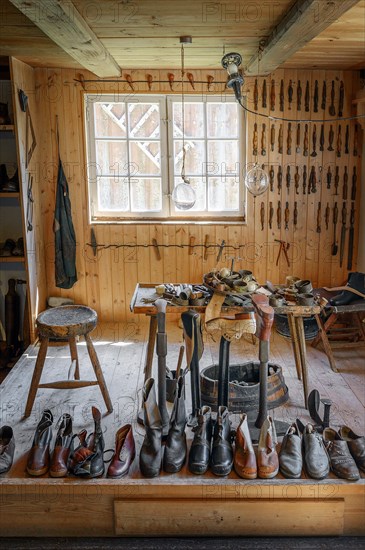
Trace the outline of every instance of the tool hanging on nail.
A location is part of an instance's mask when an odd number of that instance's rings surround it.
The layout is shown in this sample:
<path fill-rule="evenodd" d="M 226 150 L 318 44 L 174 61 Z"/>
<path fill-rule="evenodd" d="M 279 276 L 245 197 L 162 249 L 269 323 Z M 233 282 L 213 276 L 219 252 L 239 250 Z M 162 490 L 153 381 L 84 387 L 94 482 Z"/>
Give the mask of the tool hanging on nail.
<path fill-rule="evenodd" d="M 286 204 L 284 214 L 285 226 L 285 230 L 288 230 L 289 228 L 290 213 L 289 208 L 289 202 L 286 202 Z"/>
<path fill-rule="evenodd" d="M 347 166 L 344 167 L 343 184 L 343 197 L 342 195 L 343 200 L 347 200 L 348 194 L 348 177 Z"/>
<path fill-rule="evenodd" d="M 260 213 L 261 228 L 262 232 L 264 230 L 265 216 L 265 207 L 264 202 L 261 202 Z"/>
<path fill-rule="evenodd" d="M 344 84 L 342 80 L 340 83 L 339 97 L 339 101 L 338 116 L 341 117 L 343 116 L 344 100 Z"/>
<path fill-rule="evenodd" d="M 315 80 L 314 95 L 314 105 L 313 109 L 316 114 L 318 111 L 319 92 L 318 87 L 318 80 Z"/>
<path fill-rule="evenodd" d="M 290 121 L 288 124 L 287 145 L 287 154 L 290 155 L 291 155 L 292 139 L 292 129 Z"/>
<path fill-rule="evenodd" d="M 340 177 L 339 172 L 339 168 L 340 167 L 336 166 L 335 181 L 334 185 L 335 189 L 335 195 L 338 195 L 338 190 Z"/>
<path fill-rule="evenodd" d="M 153 78 L 151 74 L 147 74 L 146 77 L 147 82 L 148 86 L 148 90 L 151 91 L 152 89 Z"/>
<path fill-rule="evenodd" d="M 291 178 L 290 167 L 288 164 L 287 168 L 286 181 L 286 186 L 288 194 L 289 194 L 290 188 Z"/>
<path fill-rule="evenodd" d="M 301 82 L 302 81 L 298 80 L 297 89 L 297 110 L 300 111 L 301 111 L 302 93 Z"/>
<path fill-rule="evenodd" d="M 156 239 L 154 237 L 152 240 L 152 244 L 154 248 L 156 258 L 159 262 L 161 259 L 161 255 L 159 247 Z"/>
<path fill-rule="evenodd" d="M 299 195 L 299 187 L 300 177 L 299 170 L 299 166 L 296 166 L 296 170 L 294 178 L 295 182 L 295 194 Z"/>
<path fill-rule="evenodd" d="M 353 169 L 352 181 L 351 194 L 351 200 L 354 201 L 356 200 L 356 195 L 357 177 L 357 173 L 356 166 L 354 166 Z"/>
<path fill-rule="evenodd" d="M 312 157 L 316 157 L 317 156 L 316 147 L 317 135 L 317 131 L 316 124 L 314 124 L 313 129 L 312 140 L 313 146 L 313 150 L 311 154 Z"/>
<path fill-rule="evenodd" d="M 284 81 L 285 80 L 281 79 L 280 90 L 280 111 L 284 111 Z"/>
<path fill-rule="evenodd" d="M 203 258 L 205 262 L 206 261 L 208 257 L 208 250 L 209 234 L 207 234 L 205 235 L 204 246 L 204 254 Z"/>
<path fill-rule="evenodd" d="M 306 194 L 307 182 L 307 168 L 305 164 L 303 167 L 303 194 Z"/>
<path fill-rule="evenodd" d="M 338 128 L 337 145 L 336 150 L 336 154 L 339 159 L 341 156 L 342 142 L 341 129 L 341 125 L 339 125 Z"/>
<path fill-rule="evenodd" d="M 281 229 L 281 220 L 282 216 L 281 211 L 281 202 L 279 199 L 277 209 L 277 228 L 280 229 Z"/>
<path fill-rule="evenodd" d="M 168 79 L 171 92 L 172 90 L 173 92 L 173 86 L 175 77 L 173 73 L 168 73 Z"/>
<path fill-rule="evenodd" d="M 318 203 L 317 212 L 317 227 L 316 229 L 317 233 L 321 233 L 321 219 L 322 215 L 321 210 L 321 202 Z"/>
<path fill-rule="evenodd" d="M 262 108 L 267 108 L 267 89 L 266 80 L 265 78 L 263 82 L 262 97 Z"/>
<path fill-rule="evenodd" d="M 337 202 L 335 202 L 333 213 L 334 236 L 334 240 L 333 241 L 331 254 L 334 256 L 337 255 L 338 249 L 336 232 L 336 228 L 338 219 L 338 209 Z"/>
<path fill-rule="evenodd" d="M 322 96 L 321 109 L 324 110 L 326 109 L 326 81 L 323 81 L 322 94 Z"/>
<path fill-rule="evenodd" d="M 258 100 L 259 96 L 258 87 L 258 79 L 255 79 L 254 90 L 254 110 L 257 111 L 258 109 Z"/>
<path fill-rule="evenodd" d="M 272 229 L 272 224 L 274 212 L 273 204 L 270 200 L 269 205 L 269 228 Z"/>
<path fill-rule="evenodd" d="M 277 176 L 278 188 L 278 192 L 280 195 L 282 188 L 282 169 L 281 165 L 279 165 L 278 170 Z"/>
<path fill-rule="evenodd" d="M 317 180 L 315 166 L 312 166 L 309 179 L 308 195 L 309 193 L 309 189 L 310 189 L 312 193 L 316 193 L 317 189 L 316 184 L 317 186 Z"/>
<path fill-rule="evenodd" d="M 130 74 L 125 74 L 125 78 L 128 84 L 132 91 L 135 91 L 135 88 L 134 87 L 132 78 Z"/>
<path fill-rule="evenodd" d="M 329 165 L 327 173 L 327 189 L 330 189 L 331 187 L 332 175 L 331 168 Z"/>
<path fill-rule="evenodd" d="M 272 193 L 274 190 L 274 175 L 275 175 L 273 166 L 271 165 L 270 171 L 269 172 L 270 190 Z"/>
<path fill-rule="evenodd" d="M 329 227 L 330 213 L 330 207 L 328 201 L 327 204 L 325 211 L 325 221 L 326 229 L 327 231 Z"/>
<path fill-rule="evenodd" d="M 191 73 L 187 73 L 187 77 L 190 84 L 193 90 L 195 91 L 194 75 Z"/>
<path fill-rule="evenodd" d="M 335 116 L 336 114 L 334 103 L 335 99 L 335 83 L 333 79 L 331 89 L 331 102 L 329 108 L 329 112 L 330 116 Z"/>
<path fill-rule="evenodd" d="M 261 155 L 264 156 L 266 155 L 266 125 L 264 122 L 262 125 L 262 129 L 261 146 Z"/>
<path fill-rule="evenodd" d="M 218 254 L 216 260 L 217 264 L 220 261 L 222 256 L 223 250 L 225 246 L 225 240 L 222 240 L 221 244 L 219 248 Z"/>
<path fill-rule="evenodd" d="M 305 96 L 305 111 L 308 112 L 309 112 L 310 108 L 310 93 L 309 82 L 308 79 L 306 83 Z"/>
<path fill-rule="evenodd" d="M 274 241 L 280 243 L 280 246 L 278 256 L 276 261 L 276 265 L 278 265 L 280 260 L 281 252 L 283 251 L 288 267 L 290 267 L 290 263 L 288 255 L 288 253 L 287 253 L 290 247 L 290 243 L 288 243 L 282 240 L 274 239 Z"/>
<path fill-rule="evenodd" d="M 329 144 L 328 151 L 334 151 L 333 147 L 334 133 L 333 127 L 331 123 L 329 133 Z"/>
<path fill-rule="evenodd" d="M 292 80 L 289 81 L 288 92 L 288 109 L 291 110 L 291 106 L 293 99 L 293 91 Z"/>
<path fill-rule="evenodd" d="M 254 123 L 253 142 L 253 156 L 257 156 L 258 154 L 258 136 L 257 123 Z"/>
<path fill-rule="evenodd" d="M 352 269 L 353 249 L 354 245 L 354 236 L 355 214 L 355 207 L 354 203 L 352 203 L 350 217 L 350 226 L 349 235 L 348 254 L 348 258 L 347 269 L 350 270 Z"/>
<path fill-rule="evenodd" d="M 344 254 L 345 247 L 346 229 L 346 221 L 347 215 L 346 204 L 347 203 L 343 202 L 342 213 L 341 212 L 342 220 L 341 236 L 340 245 L 340 267 L 342 267 Z"/>
<path fill-rule="evenodd" d="M 281 124 L 279 129 L 278 146 L 278 150 L 279 154 L 282 154 L 283 152 L 283 125 Z"/>
<path fill-rule="evenodd" d="M 270 140 L 271 146 L 271 151 L 274 152 L 275 144 L 275 126 L 273 123 L 271 126 Z"/>
<path fill-rule="evenodd" d="M 296 139 L 296 153 L 298 153 L 299 154 L 301 150 L 300 147 L 300 123 L 297 124 Z"/>
<path fill-rule="evenodd" d="M 309 151 L 309 143 L 308 128 L 308 124 L 305 124 L 304 140 L 303 145 L 303 156 L 308 156 Z"/>
<path fill-rule="evenodd" d="M 214 77 L 210 75 L 208 75 L 207 80 L 207 87 L 208 91 L 210 91 L 214 80 Z"/>
<path fill-rule="evenodd" d="M 354 141 L 353 156 L 358 156 L 358 124 L 355 124 L 354 137 Z"/>
<path fill-rule="evenodd" d="M 345 154 L 349 154 L 349 125 L 346 126 L 345 143 Z"/>
<path fill-rule="evenodd" d="M 294 204 L 294 209 L 293 220 L 294 228 L 298 227 L 297 226 L 298 220 L 298 208 L 297 201 L 295 201 Z"/>
<path fill-rule="evenodd" d="M 325 140 L 324 131 L 324 124 L 321 125 L 320 142 L 320 146 L 319 148 L 322 153 L 324 150 L 324 144 Z"/>
<path fill-rule="evenodd" d="M 273 78 L 271 81 L 270 102 L 270 107 L 271 111 L 274 111 L 275 109 L 275 81 Z"/>

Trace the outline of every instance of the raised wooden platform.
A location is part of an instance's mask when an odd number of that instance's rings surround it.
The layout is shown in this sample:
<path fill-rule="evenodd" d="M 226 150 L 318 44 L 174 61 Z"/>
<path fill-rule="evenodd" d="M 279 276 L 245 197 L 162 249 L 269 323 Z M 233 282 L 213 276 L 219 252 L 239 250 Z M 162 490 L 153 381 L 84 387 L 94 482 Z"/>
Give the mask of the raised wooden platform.
<path fill-rule="evenodd" d="M 126 325 L 111 324 L 99 326 L 92 335 L 110 393 L 114 411 L 107 416 L 98 386 L 60 392 L 52 389 L 40 389 L 31 416 L 23 420 L 24 408 L 38 348 L 30 347 L 0 387 L 1 425 L 8 424 L 13 427 L 16 440 L 16 453 L 13 467 L 8 474 L 1 476 L 0 531 L 2 536 L 80 536 L 247 535 L 365 535 L 365 477 L 354 483 L 339 480 L 331 474 L 328 479 L 318 482 L 303 476 L 301 480 L 286 480 L 279 475 L 272 481 L 244 481 L 232 473 L 228 478 L 217 478 L 209 473 L 203 476 L 194 476 L 185 468 L 178 474 L 164 474 L 153 480 L 145 479 L 139 474 L 137 458 L 128 477 L 120 480 L 81 480 L 77 478 L 53 479 L 47 476 L 32 478 L 25 473 L 26 459 L 37 423 L 44 408 L 51 408 L 56 422 L 61 413 L 68 412 L 74 417 L 74 432 L 85 427 L 92 431 L 91 405 L 95 404 L 102 410 L 106 448 L 113 448 L 115 432 L 124 423 L 133 422 L 138 449 L 143 439 L 144 431 L 135 421 L 140 402 L 148 327 L 143 323 Z M 333 401 L 331 423 L 335 427 L 344 424 L 351 426 L 356 433 L 365 433 L 365 350 L 361 348 L 335 352 L 340 373 L 332 373 L 324 353 L 308 346 L 309 389 L 317 388 L 322 396 L 330 397 Z M 304 423 L 311 420 L 304 406 L 302 384 L 297 378 L 290 343 L 274 332 L 271 344 L 271 361 L 282 365 L 290 396 L 289 403 L 273 412 L 276 418 L 289 421 L 299 417 Z M 44 380 L 64 377 L 70 363 L 70 355 L 67 346 L 57 346 L 48 349 Z M 231 361 L 236 363 L 257 359 L 258 346 L 248 337 L 231 345 Z M 181 330 L 169 322 L 168 331 L 168 366 L 175 369 L 181 340 Z M 208 340 L 200 367 L 217 362 L 219 343 Z M 80 342 L 79 349 L 81 374 L 93 376 L 85 345 Z M 238 424 L 238 415 L 232 415 L 232 426 Z M 188 428 L 189 443 L 193 435 Z"/>

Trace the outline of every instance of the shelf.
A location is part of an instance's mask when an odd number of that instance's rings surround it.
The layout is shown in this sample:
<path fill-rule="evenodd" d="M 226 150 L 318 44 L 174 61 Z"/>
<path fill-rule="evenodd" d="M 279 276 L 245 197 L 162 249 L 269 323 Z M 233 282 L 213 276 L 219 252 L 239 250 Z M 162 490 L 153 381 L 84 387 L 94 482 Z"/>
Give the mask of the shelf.
<path fill-rule="evenodd" d="M 23 257 L 17 256 L 0 257 L 0 263 L 24 263 L 25 259 L 23 255 Z"/>
<path fill-rule="evenodd" d="M 1 197 L 6 198 L 19 198 L 19 192 L 0 192 L 0 199 Z"/>
<path fill-rule="evenodd" d="M 14 126 L 13 124 L 9 124 L 7 125 L 0 125 L 0 130 L 1 132 L 14 131 Z"/>

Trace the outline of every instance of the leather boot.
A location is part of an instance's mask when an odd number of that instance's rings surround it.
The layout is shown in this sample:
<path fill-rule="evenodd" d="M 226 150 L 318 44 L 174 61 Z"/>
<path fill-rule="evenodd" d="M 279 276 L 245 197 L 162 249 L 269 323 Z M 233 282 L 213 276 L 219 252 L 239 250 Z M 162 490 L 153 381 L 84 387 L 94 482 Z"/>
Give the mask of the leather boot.
<path fill-rule="evenodd" d="M 68 472 L 68 462 L 73 441 L 72 424 L 72 418 L 67 412 L 61 416 L 58 423 L 59 427 L 56 438 L 55 445 L 51 460 L 50 471 L 50 477 L 65 477 Z"/>
<path fill-rule="evenodd" d="M 194 436 L 189 455 L 189 470 L 195 474 L 204 474 L 207 470 L 209 465 L 211 449 L 211 443 L 213 428 L 213 424 L 211 416 L 211 408 L 208 406 L 203 406 L 198 413 L 198 424 L 194 429 Z"/>
<path fill-rule="evenodd" d="M 256 458 L 250 435 L 246 414 L 242 414 L 240 423 L 237 429 L 235 441 L 234 464 L 235 473 L 245 479 L 255 479 L 257 476 L 257 465 Z"/>
<path fill-rule="evenodd" d="M 231 472 L 233 464 L 233 450 L 231 442 L 231 433 L 229 416 L 229 412 L 227 406 L 219 406 L 217 417 L 214 429 L 212 453 L 211 456 L 211 472 L 218 476 L 226 476 Z"/>
<path fill-rule="evenodd" d="M 161 468 L 162 448 L 162 421 L 156 399 L 155 382 L 153 378 L 149 378 L 146 382 L 143 389 L 143 400 L 144 424 L 146 432 L 141 449 L 139 462 L 142 475 L 150 478 L 158 476 Z"/>
<path fill-rule="evenodd" d="M 42 475 L 48 471 L 50 462 L 50 445 L 52 438 L 52 431 L 51 427 L 53 423 L 53 415 L 49 409 L 43 411 L 42 417 L 37 426 L 33 441 L 32 446 L 28 455 L 27 464 L 27 471 L 30 475 L 37 476 Z"/>
<path fill-rule="evenodd" d="M 11 467 L 13 462 L 13 458 L 15 450 L 15 443 L 14 439 L 13 430 L 10 426 L 2 426 L 0 429 L 0 474 L 7 472 Z"/>
<path fill-rule="evenodd" d="M 350 287 L 364 294 L 365 294 L 365 274 L 358 272 L 351 272 L 348 277 L 348 281 L 346 286 Z M 334 306 L 341 306 L 349 304 L 353 301 L 361 299 L 361 297 L 351 292 L 345 290 L 330 300 L 330 304 Z"/>
<path fill-rule="evenodd" d="M 275 425 L 272 420 L 271 416 L 268 416 L 265 420 L 261 428 L 258 446 L 258 477 L 264 479 L 270 479 L 276 476 L 279 470 L 279 458 L 276 450 L 277 440 Z"/>
<path fill-rule="evenodd" d="M 331 469 L 336 476 L 350 481 L 355 481 L 359 479 L 360 475 L 354 459 L 351 454 L 346 441 L 332 428 L 325 428 L 323 432 L 323 441 L 330 459 Z"/>
<path fill-rule="evenodd" d="M 356 463 L 357 467 L 365 473 L 365 436 L 361 436 L 354 433 L 349 427 L 345 426 L 341 426 L 338 433 L 339 433 L 340 437 L 346 441 L 350 452 Z"/>
<path fill-rule="evenodd" d="M 184 395 L 184 378 L 180 376 L 177 383 L 175 399 L 170 421 L 170 426 L 165 447 L 163 462 L 163 468 L 165 472 L 171 473 L 175 473 L 180 471 L 185 462 L 187 453 L 187 447 L 185 430 L 186 422 L 187 422 Z"/>
<path fill-rule="evenodd" d="M 133 432 L 131 424 L 127 424 L 119 429 L 116 434 L 115 451 L 114 455 L 109 465 L 107 473 L 107 477 L 112 478 L 120 478 L 128 474 L 131 465 L 135 457 L 135 441 L 133 436 Z"/>
<path fill-rule="evenodd" d="M 87 437 L 87 430 L 82 430 L 78 435 L 81 444 L 76 448 L 71 457 L 69 471 L 77 476 L 92 478 L 103 476 L 104 470 L 103 452 L 104 450 L 104 440 L 101 427 L 101 413 L 96 407 L 92 407 L 92 413 L 94 421 L 94 432 Z"/>

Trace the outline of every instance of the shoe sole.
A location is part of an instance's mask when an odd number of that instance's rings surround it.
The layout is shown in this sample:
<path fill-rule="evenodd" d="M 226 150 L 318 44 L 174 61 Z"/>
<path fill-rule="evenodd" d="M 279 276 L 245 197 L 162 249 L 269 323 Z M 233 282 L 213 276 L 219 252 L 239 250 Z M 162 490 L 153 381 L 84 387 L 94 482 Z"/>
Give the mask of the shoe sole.
<path fill-rule="evenodd" d="M 184 463 L 182 463 L 181 466 L 177 467 L 163 466 L 163 471 L 166 473 L 171 473 L 171 474 L 180 472 L 184 465 Z"/>
<path fill-rule="evenodd" d="M 279 472 L 279 470 L 278 470 L 274 472 L 269 474 L 262 474 L 260 475 L 259 471 L 258 474 L 258 478 L 263 479 L 271 479 L 275 477 L 276 477 Z"/>
<path fill-rule="evenodd" d="M 192 465 L 189 464 L 189 471 L 194 474 L 197 475 L 202 475 L 206 473 L 208 469 L 208 464 L 205 468 L 205 466 L 201 467 Z"/>
<path fill-rule="evenodd" d="M 227 468 L 224 470 L 220 469 L 216 469 L 213 467 L 210 468 L 212 473 L 217 476 L 222 477 L 226 476 L 230 474 L 232 470 L 233 464 L 228 468 Z"/>
<path fill-rule="evenodd" d="M 40 476 L 48 472 L 48 467 L 46 467 L 40 470 L 32 470 L 28 468 L 27 469 L 28 474 L 34 476 Z"/>
<path fill-rule="evenodd" d="M 66 471 L 57 472 L 51 471 L 49 473 L 51 477 L 56 478 L 66 477 L 68 474 L 68 470 L 64 470 Z"/>
<path fill-rule="evenodd" d="M 279 470 L 280 472 L 285 478 L 290 479 L 297 479 L 301 478 L 301 474 L 302 472 L 299 473 L 299 475 L 293 475 L 292 473 L 284 471 L 284 470 L 280 468 Z"/>

